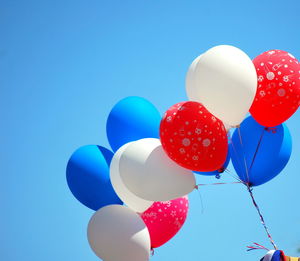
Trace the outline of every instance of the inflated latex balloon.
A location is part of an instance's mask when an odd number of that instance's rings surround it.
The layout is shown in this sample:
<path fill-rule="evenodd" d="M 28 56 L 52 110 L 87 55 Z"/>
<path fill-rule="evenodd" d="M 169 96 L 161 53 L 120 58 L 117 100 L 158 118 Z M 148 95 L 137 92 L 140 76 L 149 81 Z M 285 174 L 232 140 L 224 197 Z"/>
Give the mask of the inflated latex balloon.
<path fill-rule="evenodd" d="M 189 204 L 187 195 L 180 198 L 168 201 L 159 202 L 155 202 L 148 210 L 144 212 L 141 216 L 145 223 L 149 231 L 151 240 L 151 247 L 155 248 L 159 247 L 167 242 L 176 235 L 183 225 L 186 219 L 188 212 Z"/>
<path fill-rule="evenodd" d="M 98 257 L 105 261 L 145 261 L 149 260 L 150 252 L 150 238 L 148 230 L 145 224 L 139 215 L 125 206 L 115 205 L 111 205 L 100 209 L 93 215 L 89 222 L 87 235 L 89 243 L 92 249 Z"/>
<path fill-rule="evenodd" d="M 214 176 L 219 177 L 217 176 L 221 177 L 219 175 L 225 171 L 229 164 L 230 160 L 230 152 L 228 151 L 226 159 L 224 163 L 221 168 L 218 169 L 218 170 L 207 172 L 200 172 L 194 171 L 195 174 L 198 174 L 206 176 Z"/>
<path fill-rule="evenodd" d="M 209 112 L 203 105 L 197 102 L 188 101 L 175 104 L 166 112 L 161 122 L 160 129 L 160 137 L 163 148 L 171 159 L 181 166 L 188 169 L 196 171 L 214 171 L 220 169 L 223 165 L 226 159 L 228 146 L 227 134 L 223 123 Z"/>
<path fill-rule="evenodd" d="M 159 111 L 155 107 L 154 105 L 145 99 L 140 97 L 132 96 L 123 99 L 116 104 L 111 111 L 108 117 L 106 125 L 106 130 L 108 139 L 111 147 L 113 151 L 117 151 L 121 146 L 129 142 L 137 140 L 144 138 L 158 138 L 159 134 L 159 126 L 161 118 Z"/>
<path fill-rule="evenodd" d="M 190 100 L 202 103 L 211 113 L 224 122 L 232 126 L 238 125 L 242 122 L 252 103 L 257 89 L 257 77 L 254 65 L 249 57 L 241 50 L 235 47 L 226 45 L 221 45 L 212 48 L 203 54 L 197 63 L 194 73 L 194 84 L 190 84 L 186 86 L 187 94 Z"/>
<path fill-rule="evenodd" d="M 120 162 L 120 158 L 122 154 L 128 145 L 132 143 L 128 143 L 124 145 L 114 154 L 110 167 L 110 178 L 114 189 L 117 194 L 124 203 L 130 208 L 136 212 L 142 213 L 143 212 L 149 208 L 153 203 L 153 201 L 149 201 L 142 199 L 138 197 L 129 190 L 128 189 L 124 184 L 121 177 L 120 178 L 119 166 Z"/>
<path fill-rule="evenodd" d="M 197 85 L 195 81 L 195 71 L 197 64 L 200 59 L 202 55 L 200 55 L 195 59 L 194 60 L 189 67 L 189 68 L 186 75 L 186 89 L 189 90 L 193 88 L 195 87 L 193 86 L 197 86 Z"/>
<path fill-rule="evenodd" d="M 174 199 L 190 193 L 195 187 L 195 178 L 192 172 L 179 166 L 166 155 L 162 147 L 159 139 L 147 138 L 131 143 L 123 152 L 120 159 L 119 169 L 120 175 L 124 183 L 130 191 L 139 197 L 151 201 L 165 201 Z"/>
<path fill-rule="evenodd" d="M 240 179 L 252 186 L 255 186 L 263 184 L 270 180 L 280 173 L 287 164 L 291 154 L 292 146 L 291 136 L 287 127 L 285 124 L 280 125 L 271 128 L 267 128 L 259 124 L 250 116 L 241 124 L 240 131 L 240 136 L 238 130 L 236 129 L 232 137 L 230 147 L 231 161 Z"/>
<path fill-rule="evenodd" d="M 109 165 L 113 156 L 113 153 L 107 149 L 103 147 L 95 145 L 88 145 L 78 148 L 72 155 L 68 162 L 66 172 L 68 186 L 75 197 L 83 204 L 91 209 L 96 210 L 104 206 L 112 204 L 123 204 L 115 192 L 112 186 L 109 175 Z"/>
<path fill-rule="evenodd" d="M 229 125 L 223 122 L 225 128 L 227 133 L 232 129 L 232 126 Z"/>
<path fill-rule="evenodd" d="M 272 250 L 268 251 L 266 255 L 260 260 L 262 261 L 292 261 L 293 259 L 291 260 L 290 257 L 285 256 L 284 252 L 281 250 Z M 298 257 L 297 259 L 294 261 L 298 261 Z"/>
<path fill-rule="evenodd" d="M 253 62 L 256 68 L 258 79 L 258 89 L 253 103 L 250 110 L 251 115 L 255 118 L 256 121 L 265 126 L 270 127 L 278 125 L 285 121 L 296 112 L 300 104 L 300 64 L 294 56 L 287 52 L 279 50 L 272 50 L 263 53 L 255 58 Z"/>

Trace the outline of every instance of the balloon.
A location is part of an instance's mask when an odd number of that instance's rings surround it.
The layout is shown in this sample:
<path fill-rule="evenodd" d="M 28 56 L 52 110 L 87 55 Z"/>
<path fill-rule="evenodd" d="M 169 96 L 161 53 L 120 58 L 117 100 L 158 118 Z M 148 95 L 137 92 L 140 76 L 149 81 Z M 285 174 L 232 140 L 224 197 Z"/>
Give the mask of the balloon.
<path fill-rule="evenodd" d="M 224 172 L 229 164 L 230 160 L 230 155 L 229 151 L 228 151 L 226 159 L 221 168 L 217 170 L 208 172 L 200 172 L 194 171 L 194 173 L 207 176 L 217 176 Z"/>
<path fill-rule="evenodd" d="M 183 167 L 191 170 L 200 171 L 213 171 L 222 167 L 226 159 L 228 144 L 226 131 L 222 122 L 211 114 L 202 104 L 190 101 L 175 104 L 166 112 L 161 122 L 160 129 L 160 138 L 164 149 L 170 158 Z"/>
<path fill-rule="evenodd" d="M 247 182 L 252 186 L 255 186 L 263 184 L 270 180 L 280 173 L 287 163 L 290 157 L 292 149 L 292 145 L 291 136 L 286 125 L 282 124 L 272 128 L 267 128 L 259 124 L 250 116 L 241 124 L 240 131 L 241 135 L 239 135 L 238 130 L 234 132 L 230 146 L 230 151 L 232 163 L 238 175 L 242 181 Z M 248 175 L 246 170 L 247 165 Z"/>
<path fill-rule="evenodd" d="M 279 50 L 272 50 L 263 53 L 255 58 L 253 62 L 256 68 L 258 77 L 258 89 L 253 103 L 250 109 L 250 112 L 257 122 L 264 126 L 270 127 L 278 125 L 285 121 L 296 112 L 300 104 L 300 66 L 298 60 L 287 52 Z"/>
<path fill-rule="evenodd" d="M 142 213 L 143 212 L 149 208 L 153 203 L 153 201 L 149 201 L 142 199 L 138 197 L 129 190 L 127 188 L 124 184 L 121 177 L 120 176 L 119 168 L 120 158 L 122 154 L 125 150 L 131 143 L 128 143 L 124 145 L 115 153 L 110 166 L 110 178 L 114 189 L 117 194 L 124 203 L 130 208 L 136 212 Z"/>
<path fill-rule="evenodd" d="M 179 166 L 170 159 L 164 152 L 159 139 L 147 138 L 136 141 L 129 145 L 121 155 L 119 167 L 120 175 L 124 183 L 131 192 L 146 200 L 155 201 L 165 201 L 177 198 L 187 194 L 195 188 L 195 178 L 192 172 Z"/>
<path fill-rule="evenodd" d="M 266 255 L 260 260 L 263 261 L 289 261 L 290 259 L 290 257 L 286 256 L 285 255 L 283 251 L 281 250 L 272 250 L 268 251 Z M 298 261 L 298 258 L 296 258 L 295 261 L 297 260 Z"/>
<path fill-rule="evenodd" d="M 141 216 L 147 227 L 149 231 L 151 240 L 151 247 L 156 248 L 164 244 L 177 234 L 183 225 L 186 219 L 188 212 L 188 198 L 189 197 L 185 196 L 180 198 L 168 201 L 159 202 L 155 202 L 148 210 L 144 212 Z"/>
<path fill-rule="evenodd" d="M 187 90 L 194 88 L 195 84 L 196 86 L 195 79 L 195 70 L 198 62 L 201 58 L 202 55 L 200 55 L 195 59 L 194 60 L 189 67 L 189 68 L 186 75 L 186 89 L 189 89 Z"/>
<path fill-rule="evenodd" d="M 111 205 L 100 209 L 93 215 L 89 222 L 87 235 L 90 246 L 97 256 L 105 261 L 145 261 L 149 260 L 150 252 L 150 236 L 147 228 L 140 216 L 125 206 L 115 205 Z"/>
<path fill-rule="evenodd" d="M 194 84 L 187 84 L 186 88 L 187 94 L 190 100 L 202 103 L 211 113 L 224 122 L 232 126 L 239 125 L 242 121 L 247 113 L 253 101 L 257 87 L 257 77 L 254 65 L 249 57 L 242 51 L 236 47 L 225 45 L 221 45 L 210 49 L 202 55 L 197 64 L 194 73 Z"/>
<path fill-rule="evenodd" d="M 113 155 L 113 153 L 107 149 L 103 147 L 95 145 L 82 146 L 74 152 L 68 162 L 66 172 L 68 186 L 75 197 L 84 205 L 94 210 L 97 210 L 102 207 L 111 204 L 122 204 L 122 202 L 115 193 L 110 181 L 109 174 L 109 165 Z"/>
<path fill-rule="evenodd" d="M 232 126 L 229 125 L 223 122 L 225 128 L 227 133 L 232 129 Z"/>
<path fill-rule="evenodd" d="M 106 125 L 106 130 L 108 139 L 111 147 L 113 151 L 117 151 L 121 146 L 129 142 L 137 140 L 144 138 L 158 138 L 159 134 L 159 126 L 161 118 L 160 114 L 153 104 L 152 104 L 144 98 L 132 96 L 123 99 L 116 104 L 111 111 L 108 117 Z"/>

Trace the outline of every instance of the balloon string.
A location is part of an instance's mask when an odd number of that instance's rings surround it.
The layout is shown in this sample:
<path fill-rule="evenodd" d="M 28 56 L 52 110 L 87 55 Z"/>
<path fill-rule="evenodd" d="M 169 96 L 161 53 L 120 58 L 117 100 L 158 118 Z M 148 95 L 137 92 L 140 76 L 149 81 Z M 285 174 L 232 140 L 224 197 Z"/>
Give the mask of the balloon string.
<path fill-rule="evenodd" d="M 251 186 L 249 178 L 249 173 L 246 162 L 246 158 L 244 152 L 244 150 L 242 150 L 245 166 L 248 179 L 248 182 L 244 182 L 244 185 L 246 185 L 248 191 L 251 197 L 253 205 L 254 205 L 258 213 L 262 224 L 265 230 L 270 241 L 274 248 L 275 249 L 277 250 L 277 247 L 267 227 L 263 216 L 257 203 L 255 199 L 252 191 L 253 189 Z M 259 141 L 256 148 L 255 153 L 252 160 L 249 171 L 251 169 L 256 159 L 257 154 L 261 144 L 264 133 L 265 130 L 269 131 L 269 128 L 264 128 Z M 243 147 L 242 138 L 239 126 L 238 128 L 238 132 L 242 149 Z"/>
<path fill-rule="evenodd" d="M 242 168 L 242 163 L 240 162 L 240 158 L 238 154 L 235 146 L 232 140 L 232 138 L 233 137 L 229 136 L 229 140 L 231 145 L 232 145 L 233 151 L 236 157 L 238 165 Z M 238 178 L 235 179 L 238 179 L 240 181 L 242 180 Z"/>
<path fill-rule="evenodd" d="M 204 212 L 204 205 L 201 193 L 199 187 L 202 186 L 216 185 L 220 185 L 231 184 L 244 183 L 242 182 L 233 182 L 229 183 L 215 183 L 201 184 L 197 184 L 195 187 L 195 188 L 198 192 L 199 198 L 200 198 L 201 206 L 201 214 L 205 213 Z"/>
<path fill-rule="evenodd" d="M 258 144 L 256 148 L 256 150 L 253 157 L 249 170 L 249 172 L 250 172 L 254 163 L 259 149 L 262 141 L 263 135 L 264 137 L 265 130 L 268 130 L 267 126 L 266 128 L 264 128 L 260 137 Z"/>
<path fill-rule="evenodd" d="M 195 188 L 197 189 L 201 204 L 201 214 L 205 213 L 204 212 L 204 205 L 201 193 L 197 184 Z"/>
<path fill-rule="evenodd" d="M 154 256 L 155 252 L 154 248 L 151 248 L 151 256 Z"/>
<path fill-rule="evenodd" d="M 239 155 L 238 154 L 233 142 L 231 136 L 229 139 L 231 145 L 233 149 L 233 151 L 235 155 L 239 166 L 242 167 L 242 166 Z"/>
<path fill-rule="evenodd" d="M 245 182 L 239 181 L 237 182 L 231 182 L 223 183 L 225 182 L 215 183 L 200 184 L 198 184 L 194 187 L 198 190 L 199 190 L 199 187 L 202 186 L 216 185 L 220 185 L 233 184 L 240 184 Z"/>
<path fill-rule="evenodd" d="M 256 201 L 253 194 L 253 188 L 250 187 L 248 183 L 247 186 L 247 188 L 252 200 L 253 204 L 255 207 L 258 213 L 262 224 L 265 230 L 270 241 L 274 248 L 275 249 L 277 250 L 277 247 L 270 233 L 269 232 L 268 227 L 267 227 L 263 216 L 257 203 L 256 202 Z"/>
<path fill-rule="evenodd" d="M 229 169 L 228 169 L 223 170 L 227 173 L 233 178 L 239 181 L 239 182 L 244 183 L 238 176 L 233 174 Z"/>
<path fill-rule="evenodd" d="M 247 164 L 246 159 L 244 152 L 244 148 L 241 134 L 240 127 L 240 126 L 237 127 L 240 143 L 242 148 L 244 164 L 246 172 L 248 184 L 250 180 L 249 175 Z"/>
<path fill-rule="evenodd" d="M 247 251 L 256 250 L 264 250 L 269 251 L 271 250 L 259 244 L 254 242 L 252 246 L 247 246 L 248 250 L 247 248 Z"/>

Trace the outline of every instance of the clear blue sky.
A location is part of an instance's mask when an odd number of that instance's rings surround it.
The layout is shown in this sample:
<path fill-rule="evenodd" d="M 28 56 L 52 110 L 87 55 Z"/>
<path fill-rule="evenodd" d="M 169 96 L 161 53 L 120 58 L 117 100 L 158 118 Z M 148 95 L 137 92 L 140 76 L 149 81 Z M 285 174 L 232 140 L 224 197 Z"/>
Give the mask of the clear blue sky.
<path fill-rule="evenodd" d="M 94 261 L 98 260 L 89 247 L 86 236 L 86 226 L 93 212 L 77 202 L 68 189 L 65 177 L 65 167 L 69 156 L 78 147 L 87 144 L 96 144 L 108 146 L 105 133 L 106 119 L 111 108 L 119 99 L 131 95 L 143 96 L 153 102 L 162 113 L 173 104 L 187 99 L 184 88 L 185 74 L 190 63 L 195 57 L 209 48 L 221 44 L 231 44 L 242 49 L 252 58 L 264 51 L 275 48 L 285 50 L 300 58 L 299 16 L 300 4 L 299 0 L 271 1 L 236 1 L 118 0 L 42 0 L 0 0 L 0 178 L 0 201 L 1 205 L 0 228 L 0 259 L 7 261 Z M 245 246 L 254 242 L 270 246 L 248 194 L 242 184 L 203 188 L 201 192 L 205 211 L 201 214 L 201 204 L 197 191 L 190 195 L 190 213 L 184 228 L 174 239 L 156 251 L 152 261 L 182 260 L 186 261 L 203 260 L 257 260 L 265 253 L 261 251 L 246 253 Z M 297 255 L 297 249 L 300 245 L 299 171 L 300 167 L 300 111 L 287 122 L 293 138 L 293 153 L 289 163 L 283 172 L 272 181 L 255 189 L 255 194 L 276 243 L 289 255 Z M 215 178 L 198 177 L 198 182 L 216 182 Z M 230 181 L 233 179 L 224 177 L 221 181 Z"/>

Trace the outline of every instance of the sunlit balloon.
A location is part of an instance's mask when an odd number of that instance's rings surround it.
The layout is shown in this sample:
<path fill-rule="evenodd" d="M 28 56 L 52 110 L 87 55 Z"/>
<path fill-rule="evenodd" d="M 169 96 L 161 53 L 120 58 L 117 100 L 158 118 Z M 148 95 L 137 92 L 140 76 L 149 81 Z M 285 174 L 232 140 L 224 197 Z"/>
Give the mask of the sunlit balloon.
<path fill-rule="evenodd" d="M 141 216 L 147 226 L 150 234 L 151 242 L 151 247 L 155 248 L 159 247 L 167 242 L 177 234 L 182 227 L 187 217 L 189 205 L 188 197 L 184 196 L 177 199 L 172 200 L 168 201 L 156 202 L 147 210 Z"/>
<path fill-rule="evenodd" d="M 68 162 L 66 172 L 67 182 L 70 189 L 74 196 L 83 204 L 91 209 L 96 210 L 104 206 L 112 204 L 123 204 L 122 202 L 115 192 L 112 186 L 109 175 L 109 165 L 113 156 L 113 153 L 107 149 L 103 147 L 95 145 L 88 145 L 81 147 L 74 152 Z"/>
<path fill-rule="evenodd" d="M 142 213 L 143 212 L 149 208 L 153 203 L 153 201 L 143 200 L 145 199 L 140 198 L 133 193 L 125 186 L 123 181 L 120 175 L 119 169 L 120 161 L 122 154 L 125 150 L 131 143 L 128 143 L 124 145 L 115 153 L 110 166 L 110 176 L 112 184 L 115 190 L 115 191 L 122 201 L 130 208 L 136 212 Z"/>
<path fill-rule="evenodd" d="M 150 238 L 148 230 L 145 224 L 139 215 L 125 206 L 117 205 L 111 205 L 100 209 L 93 215 L 89 222 L 87 234 L 90 246 L 97 256 L 105 261 L 148 261 L 150 254 Z"/>
<path fill-rule="evenodd" d="M 159 139 L 148 138 L 136 141 L 129 145 L 122 154 L 119 167 L 120 175 L 124 183 L 131 192 L 144 199 L 152 201 L 165 201 L 177 198 L 190 193 L 195 187 L 195 178 L 193 172 L 181 167 L 174 162 L 167 156 L 162 147 Z"/>
<path fill-rule="evenodd" d="M 231 126 L 235 126 L 240 124 L 249 110 L 255 96 L 257 85 L 257 77 L 254 65 L 249 57 L 241 50 L 235 47 L 226 45 L 220 45 L 210 49 L 203 54 L 197 63 L 194 70 L 194 75 L 192 83 L 186 86 L 187 94 L 190 100 L 200 102 L 214 115 L 225 123 L 229 124 Z"/>
<path fill-rule="evenodd" d="M 109 115 L 107 120 L 106 127 L 106 131 L 108 140 L 113 151 L 117 151 L 120 147 L 129 142 L 137 140 L 144 138 L 159 138 L 159 126 L 161 118 L 159 111 L 155 107 L 154 105 L 147 100 L 141 97 L 134 96 L 130 96 L 121 100 L 114 106 Z"/>
<path fill-rule="evenodd" d="M 288 52 L 279 50 L 271 50 L 261 54 L 254 59 L 253 62 L 256 68 L 257 73 L 258 89 L 253 103 L 251 107 L 250 112 L 257 122 L 264 126 L 270 127 L 278 125 L 285 121 L 296 112 L 300 104 L 300 66 L 298 60 Z"/>

